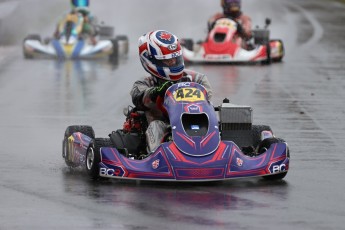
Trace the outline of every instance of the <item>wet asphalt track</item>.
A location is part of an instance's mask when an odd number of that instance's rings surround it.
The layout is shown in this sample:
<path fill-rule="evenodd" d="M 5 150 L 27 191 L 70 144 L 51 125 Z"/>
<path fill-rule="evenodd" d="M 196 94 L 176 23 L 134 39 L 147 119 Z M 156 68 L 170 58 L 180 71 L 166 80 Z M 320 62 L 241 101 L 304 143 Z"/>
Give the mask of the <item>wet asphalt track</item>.
<path fill-rule="evenodd" d="M 252 16 L 254 24 L 262 24 L 266 16 L 271 17 L 273 22 L 271 29 L 272 38 L 280 38 L 285 42 L 286 56 L 283 63 L 266 66 L 190 66 L 208 75 L 215 91 L 214 104 L 218 105 L 225 96 L 235 103 L 251 105 L 254 109 L 254 120 L 256 124 L 269 124 L 276 135 L 285 139 L 289 144 L 291 152 L 290 170 L 284 181 L 271 183 L 256 179 L 204 184 L 187 184 L 114 181 L 102 183 L 94 183 L 88 180 L 81 171 L 71 171 L 65 165 L 61 155 L 61 142 L 65 128 L 72 124 L 88 124 L 93 126 L 97 136 L 105 136 L 111 131 L 121 127 L 123 121 L 122 108 L 130 103 L 129 90 L 133 82 L 144 74 L 136 54 L 136 41 L 139 36 L 149 30 L 158 28 L 167 29 L 181 37 L 188 37 L 197 40 L 205 36 L 206 19 L 219 8 L 217 3 L 205 0 L 171 1 L 137 0 L 101 1 L 108 4 L 106 8 L 93 3 L 92 8 L 96 15 L 115 26 L 117 34 L 127 34 L 131 42 L 129 58 L 119 61 L 118 66 L 111 66 L 104 62 L 56 62 L 52 60 L 23 60 L 20 45 L 21 37 L 28 33 L 38 32 L 47 34 L 53 30 L 54 22 L 51 18 L 57 18 L 61 9 L 68 7 L 54 2 L 26 0 L 19 3 L 13 14 L 25 19 L 11 21 L 19 31 L 14 31 L 5 23 L 8 18 L 1 18 L 0 30 L 2 39 L 6 36 L 6 46 L 0 46 L 0 138 L 1 142 L 0 159 L 0 229 L 175 229 L 344 229 L 345 203 L 344 163 L 345 117 L 344 99 L 345 95 L 345 27 L 345 6 L 335 2 L 319 0 L 286 0 L 244 1 L 244 8 Z M 28 4 L 45 4 L 45 11 L 37 10 L 29 17 L 25 12 L 24 2 Z M 199 14 L 193 17 L 188 14 L 196 5 Z M 151 4 L 161 7 L 161 12 L 155 12 Z M 47 20 L 48 24 L 43 24 L 41 20 Z"/>

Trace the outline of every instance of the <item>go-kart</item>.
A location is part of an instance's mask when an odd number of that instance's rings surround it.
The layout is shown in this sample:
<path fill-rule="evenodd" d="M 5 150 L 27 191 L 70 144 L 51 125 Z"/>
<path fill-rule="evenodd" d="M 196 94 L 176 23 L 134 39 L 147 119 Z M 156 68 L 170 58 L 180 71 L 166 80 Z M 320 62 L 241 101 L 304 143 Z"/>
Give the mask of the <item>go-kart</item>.
<path fill-rule="evenodd" d="M 236 36 L 243 30 L 240 24 L 229 18 L 221 18 L 216 21 L 210 30 L 205 41 L 203 41 L 196 43 L 191 39 L 181 39 L 181 43 L 183 51 L 184 58 L 186 62 L 195 63 L 256 63 L 269 64 L 272 62 L 277 62 L 281 61 L 284 55 L 284 50 L 283 41 L 276 39 L 270 40 L 268 26 L 271 22 L 271 19 L 266 19 L 265 27 L 261 29 L 257 27 L 256 29 L 252 30 L 253 35 L 253 39 L 245 44 L 237 44 L 235 40 Z"/>
<path fill-rule="evenodd" d="M 105 138 L 95 138 L 93 127 L 85 125 L 75 125 L 67 127 L 63 140 L 62 156 L 69 167 L 83 167 L 91 179 L 112 178 L 143 180 L 181 181 L 217 181 L 249 177 L 262 177 L 269 180 L 278 180 L 284 178 L 288 172 L 290 153 L 286 142 L 282 139 L 275 137 L 270 127 L 265 125 L 252 125 L 252 107 L 235 105 L 225 99 L 221 106 L 215 107 L 209 102 L 206 89 L 199 84 L 191 82 L 173 84 L 166 92 L 163 100 L 162 109 L 169 119 L 170 129 L 163 138 L 160 145 L 154 152 L 148 153 L 145 138 L 145 132 L 147 124 L 144 112 L 132 107 L 126 110 L 126 120 L 122 128 L 112 132 Z"/>
<path fill-rule="evenodd" d="M 88 59 L 108 57 L 110 61 L 116 60 L 120 55 L 127 54 L 128 50 L 128 40 L 127 36 L 119 35 L 112 39 L 114 29 L 111 27 L 103 25 L 96 25 L 97 36 L 93 37 L 84 33 L 83 32 L 84 17 L 80 14 L 71 14 L 73 13 L 67 15 L 63 21 L 59 24 L 58 29 L 54 37 L 45 39 L 42 41 L 41 36 L 36 34 L 28 35 L 23 42 L 23 51 L 24 57 L 29 59 L 34 58 L 44 58 L 73 59 Z"/>

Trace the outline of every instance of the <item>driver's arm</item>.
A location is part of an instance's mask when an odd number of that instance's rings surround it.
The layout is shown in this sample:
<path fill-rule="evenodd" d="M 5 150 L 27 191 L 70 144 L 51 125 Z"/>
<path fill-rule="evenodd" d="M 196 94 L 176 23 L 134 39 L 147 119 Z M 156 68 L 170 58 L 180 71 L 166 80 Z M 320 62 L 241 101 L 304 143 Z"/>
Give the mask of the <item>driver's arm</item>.
<path fill-rule="evenodd" d="M 131 95 L 133 104 L 137 107 L 143 109 L 146 107 L 148 107 L 148 104 L 153 103 L 150 98 L 149 93 L 150 95 L 150 90 L 154 87 L 152 83 L 150 82 L 149 78 L 147 78 L 143 80 L 139 80 L 134 83 L 131 91 L 130 94 Z"/>
<path fill-rule="evenodd" d="M 240 19 L 242 23 L 243 33 L 245 39 L 248 40 L 252 37 L 252 30 L 251 32 L 252 25 L 251 18 L 249 16 L 245 15 L 242 14 L 240 18 Z"/>

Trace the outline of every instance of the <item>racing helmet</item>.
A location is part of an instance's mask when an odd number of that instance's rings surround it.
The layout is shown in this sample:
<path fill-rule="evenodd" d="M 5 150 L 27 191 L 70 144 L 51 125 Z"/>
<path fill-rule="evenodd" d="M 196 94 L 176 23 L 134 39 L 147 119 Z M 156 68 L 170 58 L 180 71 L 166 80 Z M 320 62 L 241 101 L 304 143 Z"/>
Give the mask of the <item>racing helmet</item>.
<path fill-rule="evenodd" d="M 74 7 L 89 7 L 89 0 L 71 0 L 71 6 Z"/>
<path fill-rule="evenodd" d="M 223 9 L 224 14 L 227 16 L 234 17 L 234 18 L 240 16 L 241 12 L 241 0 L 221 0 L 221 5 Z"/>
<path fill-rule="evenodd" d="M 165 80 L 172 81 L 176 81 L 182 78 L 183 74 L 184 67 L 184 63 L 181 46 L 178 38 L 173 34 L 167 31 L 163 30 L 155 30 L 143 35 L 139 39 L 139 52 L 140 60 L 144 69 L 153 76 Z"/>
<path fill-rule="evenodd" d="M 90 14 L 89 7 L 89 0 L 71 0 L 71 4 L 72 10 L 80 13 L 84 16 L 85 16 Z"/>

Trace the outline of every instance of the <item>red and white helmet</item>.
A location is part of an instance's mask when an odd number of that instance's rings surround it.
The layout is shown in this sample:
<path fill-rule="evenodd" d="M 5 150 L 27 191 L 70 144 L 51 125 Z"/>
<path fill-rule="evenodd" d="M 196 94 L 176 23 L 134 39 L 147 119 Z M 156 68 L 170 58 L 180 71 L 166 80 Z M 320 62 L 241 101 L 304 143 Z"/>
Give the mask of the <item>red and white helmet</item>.
<path fill-rule="evenodd" d="M 172 81 L 176 81 L 182 78 L 183 74 L 184 67 L 184 63 L 181 46 L 179 41 L 177 37 L 173 34 L 167 31 L 161 30 L 155 30 L 157 31 L 152 31 L 144 35 L 139 38 L 139 54 L 141 62 L 145 70 L 152 75 L 159 78 L 166 80 Z"/>

